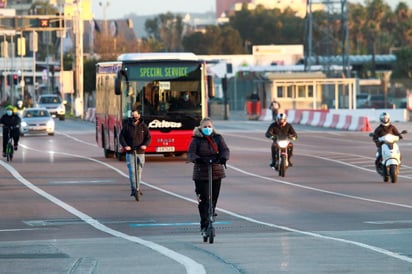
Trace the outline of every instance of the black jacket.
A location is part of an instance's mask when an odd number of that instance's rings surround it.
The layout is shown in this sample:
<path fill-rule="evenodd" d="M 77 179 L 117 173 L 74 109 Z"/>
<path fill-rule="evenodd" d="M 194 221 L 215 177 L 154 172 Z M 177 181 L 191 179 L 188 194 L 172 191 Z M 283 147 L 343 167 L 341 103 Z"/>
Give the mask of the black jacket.
<path fill-rule="evenodd" d="M 193 133 L 193 137 L 188 149 L 187 158 L 189 162 L 194 162 L 192 180 L 208 180 L 208 165 L 205 163 L 201 163 L 197 162 L 197 159 L 216 159 L 223 158 L 229 161 L 230 152 L 228 147 L 223 138 L 219 133 L 213 132 L 211 136 L 218 148 L 218 154 L 214 151 L 211 145 L 204 135 L 201 132 L 200 128 L 196 127 Z M 224 168 L 222 164 L 215 163 L 213 165 L 212 180 L 220 179 L 225 177 L 225 173 Z"/>
<path fill-rule="evenodd" d="M 391 124 L 387 126 L 385 126 L 381 124 L 375 130 L 373 135 L 373 139 L 377 146 L 379 147 L 381 144 L 381 142 L 377 139 L 387 134 L 392 134 L 396 136 L 399 136 L 402 140 L 402 136 L 398 129 L 393 125 Z"/>
<path fill-rule="evenodd" d="M 119 143 L 124 147 L 129 146 L 137 150 L 135 151 L 139 154 L 146 152 L 140 148 L 143 144 L 147 146 L 151 143 L 151 136 L 147 126 L 144 122 L 142 118 L 139 119 L 139 122 L 136 126 L 133 122 L 133 118 L 129 118 L 127 122 L 123 126 L 123 127 L 119 136 Z M 130 153 L 132 152 L 128 151 Z"/>
<path fill-rule="evenodd" d="M 0 119 L 0 124 L 4 125 L 3 126 L 3 132 L 7 131 L 9 128 L 11 126 L 15 128 L 20 125 L 21 121 L 20 117 L 17 115 L 13 113 L 11 116 L 4 114 Z"/>
<path fill-rule="evenodd" d="M 268 138 L 280 136 L 285 137 L 296 137 L 297 139 L 297 135 L 292 125 L 288 123 L 287 123 L 283 126 L 279 125 L 277 122 L 273 122 L 268 128 L 265 134 L 266 137 Z"/>

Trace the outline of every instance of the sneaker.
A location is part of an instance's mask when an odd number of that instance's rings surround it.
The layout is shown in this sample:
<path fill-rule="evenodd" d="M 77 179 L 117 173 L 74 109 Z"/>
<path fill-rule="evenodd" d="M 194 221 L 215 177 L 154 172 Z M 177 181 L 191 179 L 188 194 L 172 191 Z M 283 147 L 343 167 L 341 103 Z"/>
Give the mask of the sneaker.
<path fill-rule="evenodd" d="M 14 150 L 17 151 L 18 149 L 18 145 L 14 145 Z"/>
<path fill-rule="evenodd" d="M 201 236 L 206 237 L 207 235 L 207 228 L 202 228 L 201 231 Z"/>
<path fill-rule="evenodd" d="M 135 196 L 136 192 L 136 191 L 137 190 L 133 189 L 132 188 L 130 196 Z"/>
<path fill-rule="evenodd" d="M 140 193 L 139 195 L 140 191 L 138 190 L 136 191 L 135 192 L 135 196 L 134 194 L 135 199 L 137 202 L 140 201 Z"/>
<path fill-rule="evenodd" d="M 270 167 L 274 169 L 276 165 L 273 161 L 272 163 L 269 164 Z"/>

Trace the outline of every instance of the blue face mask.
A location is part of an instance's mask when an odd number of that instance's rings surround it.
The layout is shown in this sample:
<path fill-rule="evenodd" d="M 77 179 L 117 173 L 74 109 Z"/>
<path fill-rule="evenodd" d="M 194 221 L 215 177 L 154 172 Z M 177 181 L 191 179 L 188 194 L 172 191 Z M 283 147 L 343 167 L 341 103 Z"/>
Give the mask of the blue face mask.
<path fill-rule="evenodd" d="M 213 128 L 205 127 L 207 128 L 202 128 L 202 133 L 206 136 L 210 136 L 212 134 L 213 130 Z"/>
<path fill-rule="evenodd" d="M 8 116 L 11 116 L 13 112 L 11 110 L 7 110 L 6 113 Z"/>

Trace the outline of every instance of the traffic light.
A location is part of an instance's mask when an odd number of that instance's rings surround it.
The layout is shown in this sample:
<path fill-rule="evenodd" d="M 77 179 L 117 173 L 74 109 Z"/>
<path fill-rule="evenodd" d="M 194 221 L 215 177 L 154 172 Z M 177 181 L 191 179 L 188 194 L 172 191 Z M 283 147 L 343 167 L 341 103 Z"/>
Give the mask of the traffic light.
<path fill-rule="evenodd" d="M 13 77 L 13 84 L 16 86 L 18 83 L 18 75 L 14 74 Z"/>
<path fill-rule="evenodd" d="M 56 13 L 56 17 L 57 15 L 58 19 L 54 19 L 57 21 L 54 23 L 53 22 L 53 27 L 60 28 L 64 28 L 64 13 Z"/>
<path fill-rule="evenodd" d="M 26 54 L 26 41 L 24 37 L 19 37 L 17 43 L 18 41 L 17 54 L 20 56 L 25 56 Z"/>
<path fill-rule="evenodd" d="M 40 28 L 48 28 L 50 23 L 48 18 L 41 18 L 39 19 L 38 20 L 38 24 Z"/>

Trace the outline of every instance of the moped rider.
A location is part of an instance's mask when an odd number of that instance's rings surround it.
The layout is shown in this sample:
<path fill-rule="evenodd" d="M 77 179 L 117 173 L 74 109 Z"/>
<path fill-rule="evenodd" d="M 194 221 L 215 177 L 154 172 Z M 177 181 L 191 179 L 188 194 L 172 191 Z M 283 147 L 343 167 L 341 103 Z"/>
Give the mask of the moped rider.
<path fill-rule="evenodd" d="M 297 134 L 292 125 L 287 122 L 287 117 L 285 113 L 279 113 L 275 121 L 271 123 L 266 132 L 265 135 L 267 138 L 271 138 L 273 141 L 271 148 L 272 161 L 270 165 L 272 168 L 276 168 L 278 151 L 278 146 L 276 140 L 278 136 L 286 136 L 293 140 L 297 140 Z M 293 144 L 291 141 L 288 146 L 288 158 L 289 166 L 293 166 L 293 163 L 291 162 L 291 158 L 293 155 Z"/>
<path fill-rule="evenodd" d="M 387 134 L 391 134 L 397 136 L 402 140 L 402 136 L 398 129 L 392 124 L 391 125 L 390 117 L 389 113 L 385 112 L 384 112 L 379 115 L 380 124 L 374 131 L 373 136 L 372 138 L 376 145 L 377 149 L 377 156 L 375 161 L 375 165 L 377 170 L 380 170 L 381 166 L 382 158 L 382 146 L 383 142 L 379 141 L 379 137 L 385 136 Z"/>

